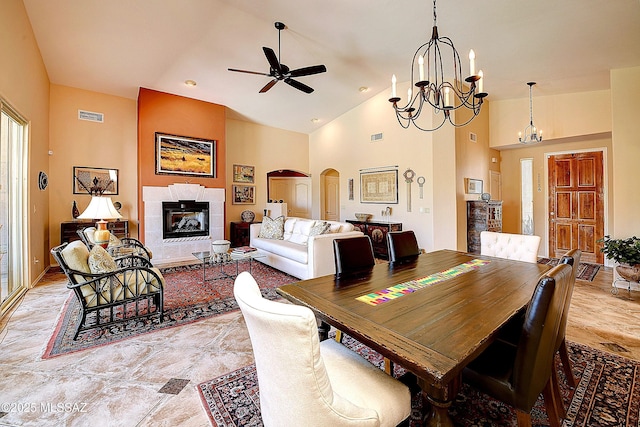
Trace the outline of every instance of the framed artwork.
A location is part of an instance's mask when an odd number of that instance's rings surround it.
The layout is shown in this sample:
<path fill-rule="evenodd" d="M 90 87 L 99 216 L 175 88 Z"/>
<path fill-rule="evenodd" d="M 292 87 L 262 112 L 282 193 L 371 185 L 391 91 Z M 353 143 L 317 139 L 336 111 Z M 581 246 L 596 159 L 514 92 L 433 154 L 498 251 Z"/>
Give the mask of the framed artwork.
<path fill-rule="evenodd" d="M 116 195 L 119 193 L 118 178 L 118 169 L 85 167 L 73 166 L 73 194 L 109 195 Z"/>
<path fill-rule="evenodd" d="M 481 180 L 476 179 L 466 178 L 466 193 L 469 194 L 482 194 L 483 192 L 483 181 Z"/>
<path fill-rule="evenodd" d="M 156 174 L 172 174 L 216 178 L 216 141 L 165 134 L 156 132 L 156 147 L 155 151 L 156 161 Z"/>
<path fill-rule="evenodd" d="M 384 171 L 360 172 L 361 203 L 398 203 L 398 170 L 382 170 Z"/>
<path fill-rule="evenodd" d="M 255 186 L 233 185 L 232 188 L 232 204 L 255 204 Z"/>
<path fill-rule="evenodd" d="M 348 200 L 354 200 L 354 180 L 353 178 L 349 178 L 348 181 Z"/>
<path fill-rule="evenodd" d="M 233 164 L 233 182 L 250 184 L 254 183 L 255 166 L 237 165 Z"/>

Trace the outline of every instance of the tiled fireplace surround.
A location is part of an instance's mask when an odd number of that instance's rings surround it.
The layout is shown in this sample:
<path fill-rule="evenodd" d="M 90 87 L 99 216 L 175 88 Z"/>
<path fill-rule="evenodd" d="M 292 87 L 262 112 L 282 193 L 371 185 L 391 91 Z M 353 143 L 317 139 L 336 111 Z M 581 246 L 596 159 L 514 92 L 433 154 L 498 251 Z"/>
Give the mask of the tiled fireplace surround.
<path fill-rule="evenodd" d="M 216 188 L 207 188 L 197 184 L 172 184 L 165 187 L 144 186 L 142 195 L 144 206 L 144 243 L 153 253 L 153 263 L 157 265 L 190 260 L 195 260 L 192 255 L 193 252 L 210 250 L 212 240 L 224 239 L 224 213 L 225 193 L 224 189 Z M 209 218 L 210 232 L 208 236 L 167 239 L 163 239 L 162 222 L 162 201 L 179 201 L 181 200 L 209 201 Z"/>

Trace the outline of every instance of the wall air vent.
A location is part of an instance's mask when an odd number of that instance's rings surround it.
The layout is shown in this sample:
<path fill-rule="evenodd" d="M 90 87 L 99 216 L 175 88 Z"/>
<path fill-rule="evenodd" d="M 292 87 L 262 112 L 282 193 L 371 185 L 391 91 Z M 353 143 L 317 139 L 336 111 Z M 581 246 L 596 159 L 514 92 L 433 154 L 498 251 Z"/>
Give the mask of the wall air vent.
<path fill-rule="evenodd" d="M 469 132 L 469 139 L 470 141 L 475 143 L 476 141 L 477 143 L 477 135 L 475 133 L 471 132 Z"/>
<path fill-rule="evenodd" d="M 371 142 L 374 142 L 383 140 L 383 133 L 378 133 L 376 134 L 372 134 L 371 137 Z"/>
<path fill-rule="evenodd" d="M 102 113 L 86 111 L 87 110 L 78 110 L 78 118 L 79 120 L 83 120 L 101 123 L 105 122 L 104 121 L 104 114 Z"/>

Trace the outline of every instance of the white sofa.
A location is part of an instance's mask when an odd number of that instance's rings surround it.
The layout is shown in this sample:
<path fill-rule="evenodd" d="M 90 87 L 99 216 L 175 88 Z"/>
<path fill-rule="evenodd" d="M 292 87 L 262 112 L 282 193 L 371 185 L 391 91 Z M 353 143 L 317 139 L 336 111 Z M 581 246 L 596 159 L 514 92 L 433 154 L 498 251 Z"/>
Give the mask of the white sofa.
<path fill-rule="evenodd" d="M 284 224 L 284 233 L 282 239 L 269 239 L 259 237 L 262 224 L 258 223 L 250 225 L 250 245 L 258 250 L 261 256 L 256 260 L 303 280 L 330 274 L 335 274 L 335 265 L 333 249 L 333 240 L 337 238 L 346 238 L 364 235 L 350 223 L 317 220 L 293 217 L 286 217 Z M 309 236 L 311 228 L 319 222 L 329 223 L 329 230 L 324 234 Z"/>

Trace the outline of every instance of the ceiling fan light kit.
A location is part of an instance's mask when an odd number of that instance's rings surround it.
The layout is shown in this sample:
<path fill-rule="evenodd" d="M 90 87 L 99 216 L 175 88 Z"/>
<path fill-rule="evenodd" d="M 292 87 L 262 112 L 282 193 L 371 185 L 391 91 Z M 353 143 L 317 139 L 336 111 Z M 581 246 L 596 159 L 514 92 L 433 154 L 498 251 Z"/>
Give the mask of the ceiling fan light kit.
<path fill-rule="evenodd" d="M 260 89 L 259 93 L 264 93 L 271 89 L 278 81 L 283 81 L 287 84 L 305 93 L 312 93 L 314 89 L 305 84 L 293 79 L 295 78 L 327 72 L 325 65 L 317 65 L 300 68 L 292 70 L 286 65 L 281 62 L 280 57 L 281 31 L 286 28 L 285 24 L 281 22 L 275 22 L 275 27 L 278 31 L 278 55 L 276 56 L 274 50 L 268 47 L 263 47 L 263 51 L 270 67 L 269 73 L 265 73 L 238 69 L 229 68 L 228 71 L 238 72 L 261 75 L 273 77 L 268 83 Z"/>
<path fill-rule="evenodd" d="M 523 144 L 531 144 L 535 143 L 542 142 L 542 130 L 538 130 L 535 126 L 533 122 L 532 107 L 532 88 L 537 82 L 528 82 L 527 85 L 529 85 L 529 92 L 530 120 L 529 125 L 525 128 L 524 133 L 524 138 L 522 137 L 523 133 L 519 131 L 519 142 Z"/>
<path fill-rule="evenodd" d="M 396 92 L 396 75 L 392 76 L 392 94 L 389 100 L 392 104 L 398 121 L 403 128 L 407 128 L 412 124 L 421 131 L 435 131 L 444 125 L 447 121 L 456 127 L 461 127 L 471 122 L 480 112 L 484 98 L 488 95 L 483 89 L 483 71 L 475 71 L 475 53 L 471 50 L 469 56 L 469 76 L 463 79 L 461 61 L 459 55 L 450 38 L 439 36 L 436 21 L 436 0 L 433 0 L 433 25 L 431 39 L 419 47 L 414 54 L 411 65 L 411 83 L 407 95 L 407 103 L 403 106 L 398 105 L 401 99 Z M 436 116 L 441 115 L 441 120 L 432 123 L 427 120 L 428 126 L 419 124 L 418 119 L 426 105 L 431 106 Z M 472 112 L 471 118 L 462 123 L 456 123 L 451 112 L 461 108 L 466 108 Z M 450 67 L 446 67 L 442 57 L 446 54 L 450 56 Z M 453 81 L 449 82 L 444 79 L 445 72 L 453 77 Z M 414 95 L 413 86 L 417 88 Z"/>

